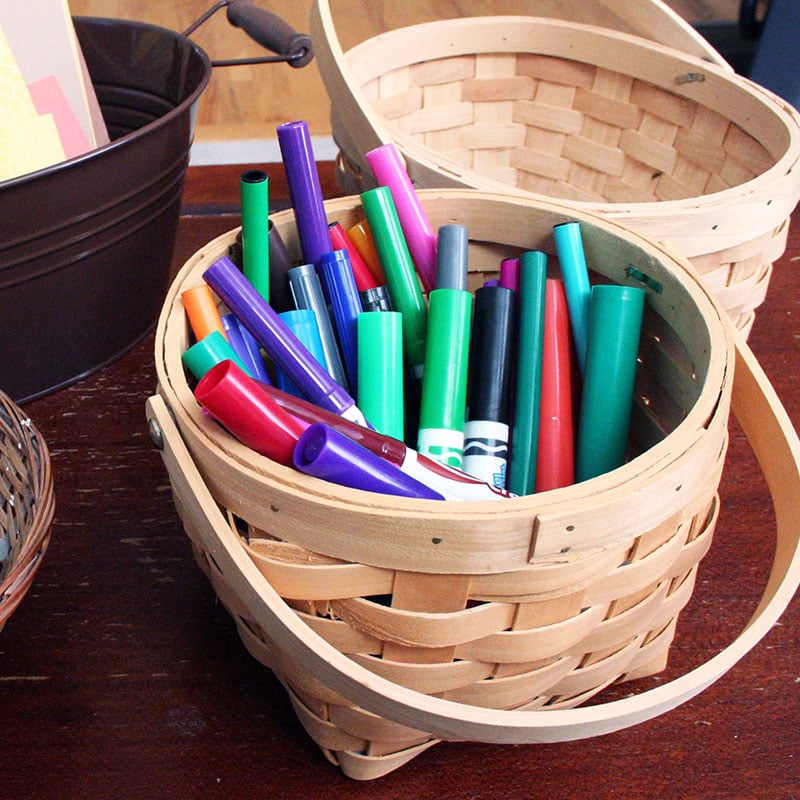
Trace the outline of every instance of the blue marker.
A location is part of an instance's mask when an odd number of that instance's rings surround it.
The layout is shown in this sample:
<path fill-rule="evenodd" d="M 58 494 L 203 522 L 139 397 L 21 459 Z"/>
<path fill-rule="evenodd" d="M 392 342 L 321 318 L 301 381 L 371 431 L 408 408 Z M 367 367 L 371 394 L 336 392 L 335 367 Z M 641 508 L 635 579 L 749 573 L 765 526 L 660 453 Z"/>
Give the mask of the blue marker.
<path fill-rule="evenodd" d="M 222 324 L 231 346 L 239 356 L 245 367 L 245 371 L 253 377 L 265 383 L 271 383 L 267 366 L 258 343 L 249 331 L 243 327 L 234 314 L 229 313 L 222 316 Z"/>
<path fill-rule="evenodd" d="M 295 309 L 279 313 L 280 318 L 303 344 L 320 364 L 324 366 L 324 354 L 315 312 L 310 309 Z M 297 397 L 304 397 L 303 393 L 281 369 L 276 369 L 276 383 L 278 388 Z"/>
<path fill-rule="evenodd" d="M 356 282 L 347 251 L 342 248 L 321 255 L 320 269 L 330 302 L 333 319 L 338 339 L 350 391 L 353 395 L 357 397 L 358 358 L 357 333 L 357 317 L 363 310 Z"/>
<path fill-rule="evenodd" d="M 253 335 L 278 367 L 284 370 L 310 401 L 364 426 L 368 426 L 364 416 L 353 399 L 327 372 L 289 329 L 274 310 L 253 287 L 228 256 L 223 256 L 205 270 L 204 279 L 242 323 Z"/>

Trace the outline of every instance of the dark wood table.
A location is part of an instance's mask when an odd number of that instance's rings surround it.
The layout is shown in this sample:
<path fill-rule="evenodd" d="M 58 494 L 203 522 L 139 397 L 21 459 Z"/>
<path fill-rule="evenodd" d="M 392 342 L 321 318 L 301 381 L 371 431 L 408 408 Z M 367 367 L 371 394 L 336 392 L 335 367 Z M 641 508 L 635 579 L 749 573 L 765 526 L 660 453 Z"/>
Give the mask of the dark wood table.
<path fill-rule="evenodd" d="M 51 545 L 30 592 L 0 635 L 0 716 L 3 734 L 0 797 L 27 800 L 203 798 L 487 798 L 729 798 L 783 800 L 800 797 L 800 607 L 795 599 L 771 632 L 721 680 L 680 708 L 636 727 L 594 739 L 550 745 L 501 746 L 476 743 L 441 743 L 385 778 L 367 783 L 352 782 L 326 761 L 299 724 L 280 684 L 245 651 L 231 622 L 195 563 L 172 501 L 165 470 L 147 435 L 143 405 L 155 386 L 152 335 L 114 363 L 93 376 L 25 406 L 50 445 L 58 500 Z M 702 563 L 693 600 L 682 614 L 668 669 L 653 685 L 705 660 L 734 638 L 756 606 L 768 571 L 775 537 L 769 497 L 744 437 L 733 421 L 730 451 L 722 487 L 723 511 L 711 552 Z M 795 219 L 786 254 L 776 265 L 767 302 L 760 309 L 750 341 L 796 425 L 800 422 L 800 381 L 797 358 L 800 335 L 800 219 Z M 205 242 L 238 224 L 236 168 L 190 170 L 174 263 L 176 267 Z M 335 193 L 328 164 L 325 168 L 326 192 Z M 280 174 L 271 185 L 273 198 L 280 198 Z M 631 687 L 612 687 L 610 696 L 623 696 Z"/>

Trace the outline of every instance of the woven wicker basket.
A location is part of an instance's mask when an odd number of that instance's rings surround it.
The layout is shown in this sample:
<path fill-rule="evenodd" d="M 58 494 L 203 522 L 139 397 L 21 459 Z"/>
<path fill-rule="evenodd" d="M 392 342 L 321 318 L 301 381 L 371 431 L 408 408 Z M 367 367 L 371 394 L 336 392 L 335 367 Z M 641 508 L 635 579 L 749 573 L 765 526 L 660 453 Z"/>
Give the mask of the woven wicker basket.
<path fill-rule="evenodd" d="M 460 190 L 424 190 L 419 193 L 432 225 L 459 222 L 470 229 L 470 267 L 475 284 L 494 273 L 500 260 L 532 247 L 553 252 L 550 229 L 559 221 L 580 220 L 588 258 L 607 279 L 626 284 L 629 264 L 644 272 L 661 291 L 649 291 L 632 428 L 639 455 L 613 472 L 571 487 L 499 502 L 444 503 L 391 497 L 337 487 L 283 467 L 246 449 L 206 417 L 193 397 L 180 357 L 190 340 L 180 294 L 235 243 L 236 230 L 211 242 L 187 261 L 170 290 L 157 329 L 155 354 L 160 392 L 147 402 L 151 430 L 169 472 L 176 504 L 200 565 L 237 623 L 242 640 L 256 658 L 271 668 L 287 688 L 300 720 L 328 758 L 353 778 L 370 779 L 392 771 L 440 739 L 500 742 L 542 742 L 585 737 L 631 725 L 674 707 L 714 680 L 760 638 L 785 607 L 797 582 L 798 447 L 775 399 L 751 390 L 753 362 L 736 378 L 751 424 L 778 460 L 789 520 L 776 581 L 759 623 L 728 653 L 684 680 L 626 701 L 572 709 L 613 682 L 654 674 L 664 668 L 679 612 L 691 595 L 698 563 L 709 548 L 718 513 L 717 488 L 725 454 L 736 335 L 716 302 L 668 249 L 651 243 L 613 221 L 553 204 Z M 326 202 L 328 217 L 349 226 L 362 217 L 357 197 Z M 300 253 L 291 211 L 271 217 L 293 254 Z"/>
<path fill-rule="evenodd" d="M 654 240 L 669 240 L 691 260 L 746 338 L 767 290 L 773 261 L 784 252 L 790 214 L 800 198 L 800 117 L 788 103 L 723 67 L 629 34 L 564 21 L 527 17 L 490 17 L 449 19 L 387 31 L 342 52 L 328 0 L 316 0 L 312 7 L 312 33 L 323 79 L 330 95 L 333 136 L 340 149 L 338 179 L 345 192 L 355 194 L 374 184 L 364 153 L 392 141 L 404 156 L 409 174 L 418 187 L 463 186 L 536 198 L 554 197 L 618 219 Z"/>
<path fill-rule="evenodd" d="M 49 454 L 46 444 L 29 419 L 4 393 L 0 392 L 0 546 L 2 553 L 0 560 L 0 630 L 22 600 L 29 588 L 48 545 L 54 509 L 54 495 Z"/>

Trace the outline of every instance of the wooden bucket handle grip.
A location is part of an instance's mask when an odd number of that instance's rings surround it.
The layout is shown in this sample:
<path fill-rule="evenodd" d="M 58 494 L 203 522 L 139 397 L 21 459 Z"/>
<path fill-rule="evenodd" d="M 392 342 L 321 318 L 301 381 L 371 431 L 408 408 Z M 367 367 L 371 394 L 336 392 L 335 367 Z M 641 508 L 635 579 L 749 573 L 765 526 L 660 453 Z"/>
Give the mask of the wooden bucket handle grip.
<path fill-rule="evenodd" d="M 205 484 L 160 394 L 146 401 L 151 433 L 159 446 L 186 523 L 192 525 L 191 533 L 213 558 L 267 637 L 323 684 L 372 713 L 444 739 L 504 743 L 556 742 L 586 738 L 626 728 L 657 716 L 689 700 L 726 673 L 765 636 L 784 611 L 800 583 L 800 442 L 789 418 L 761 366 L 741 336 L 733 330 L 736 347 L 732 407 L 762 469 L 774 503 L 777 533 L 775 555 L 768 580 L 758 607 L 738 637 L 714 657 L 672 681 L 636 695 L 598 705 L 541 711 L 510 711 L 477 707 L 436 698 L 397 685 L 356 664 L 311 630 L 280 597 L 250 559 Z"/>

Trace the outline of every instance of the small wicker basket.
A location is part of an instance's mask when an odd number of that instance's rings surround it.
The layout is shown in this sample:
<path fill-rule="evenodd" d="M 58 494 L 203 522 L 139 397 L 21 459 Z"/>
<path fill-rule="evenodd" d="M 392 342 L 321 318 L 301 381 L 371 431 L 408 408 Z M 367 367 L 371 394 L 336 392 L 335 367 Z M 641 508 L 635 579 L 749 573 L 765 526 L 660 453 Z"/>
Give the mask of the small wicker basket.
<path fill-rule="evenodd" d="M 54 510 L 54 493 L 49 453 L 45 442 L 27 416 L 4 393 L 0 392 L 0 630 L 18 606 L 28 590 L 48 545 Z"/>
<path fill-rule="evenodd" d="M 651 278 L 646 311 L 633 429 L 639 455 L 613 472 L 570 487 L 500 502 L 445 503 L 397 498 L 343 488 L 309 477 L 253 453 L 208 419 L 194 399 L 180 356 L 191 340 L 179 295 L 215 260 L 232 249 L 237 231 L 222 235 L 197 252 L 180 271 L 167 297 L 157 329 L 155 353 L 160 392 L 148 401 L 148 419 L 170 476 L 175 501 L 199 563 L 236 621 L 243 643 L 285 684 L 301 722 L 329 759 L 351 777 L 368 780 L 394 770 L 440 739 L 500 742 L 542 742 L 586 737 L 631 725 L 675 707 L 716 679 L 762 637 L 786 606 L 800 578 L 797 550 L 800 521 L 800 446 L 778 402 L 746 348 L 714 300 L 674 254 L 610 220 L 549 203 L 462 190 L 422 190 L 419 195 L 432 224 L 463 223 L 470 230 L 470 275 L 476 285 L 496 271 L 500 259 L 530 248 L 552 250 L 551 225 L 570 219 L 580 220 L 588 258 L 610 280 L 626 284 L 631 263 Z M 691 595 L 698 564 L 709 547 L 718 513 L 717 489 L 726 448 L 731 393 L 743 409 L 743 423 L 777 495 L 780 545 L 769 593 L 746 633 L 721 655 L 684 678 L 624 701 L 573 709 L 611 683 L 663 670 L 680 611 Z M 361 217 L 358 197 L 326 202 L 328 218 L 349 226 Z M 291 211 L 271 218 L 295 258 L 300 251 Z"/>
<path fill-rule="evenodd" d="M 693 262 L 745 338 L 768 288 L 772 264 L 785 248 L 789 217 L 800 196 L 800 115 L 788 104 L 727 68 L 629 34 L 561 20 L 517 16 L 447 19 L 385 31 L 342 52 L 328 0 L 314 0 L 311 25 L 320 70 L 330 96 L 332 133 L 339 148 L 338 179 L 346 193 L 359 193 L 375 182 L 364 153 L 393 141 L 404 157 L 409 174 L 418 187 L 468 187 L 535 198 L 555 197 L 622 221 L 652 239 L 670 241 Z"/>

